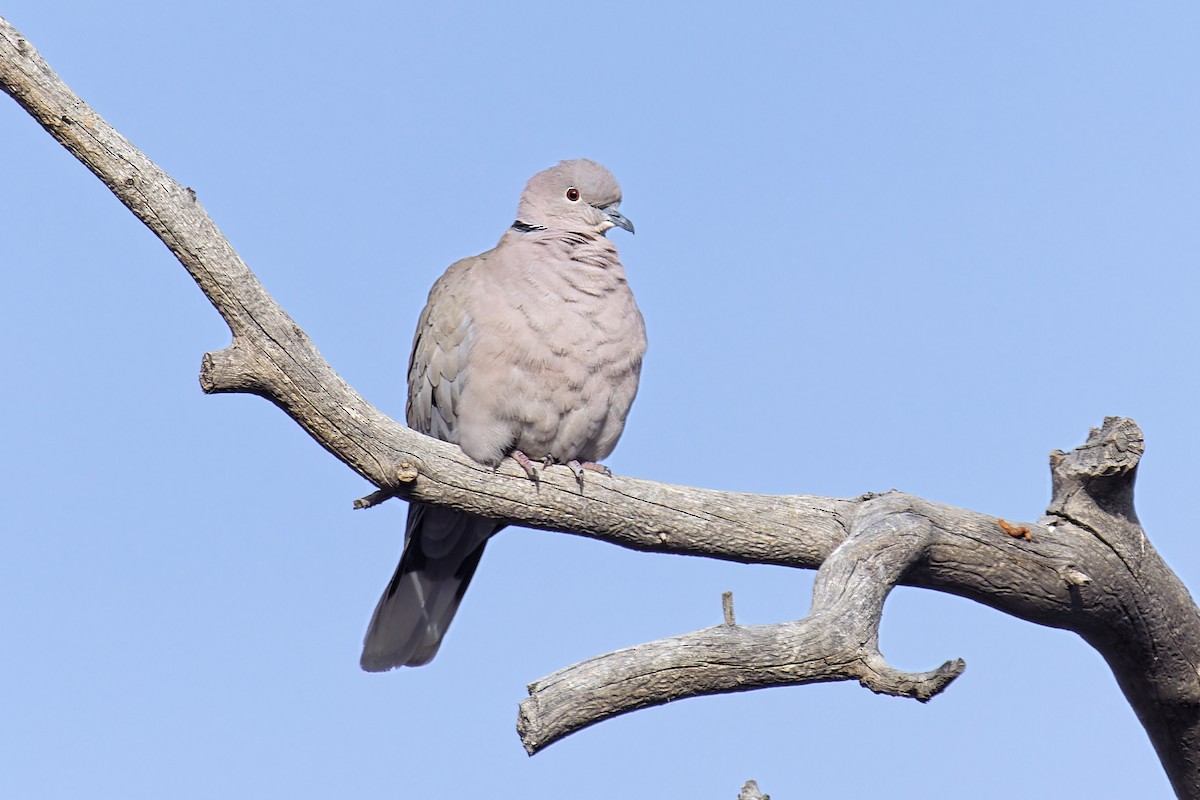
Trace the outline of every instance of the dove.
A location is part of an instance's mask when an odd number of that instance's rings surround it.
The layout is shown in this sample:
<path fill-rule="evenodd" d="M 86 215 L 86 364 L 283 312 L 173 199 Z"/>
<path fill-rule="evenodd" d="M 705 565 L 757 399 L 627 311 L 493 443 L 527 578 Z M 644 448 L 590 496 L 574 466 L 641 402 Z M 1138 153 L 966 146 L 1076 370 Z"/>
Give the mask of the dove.
<path fill-rule="evenodd" d="M 606 234 L 616 226 L 633 233 L 634 225 L 618 211 L 622 192 L 613 174 L 596 162 L 580 159 L 562 162 L 531 177 L 520 198 L 516 219 L 491 251 L 453 263 L 434 284 L 418 322 L 409 363 L 407 421 L 414 430 L 457 445 L 473 460 L 493 469 L 510 456 L 536 481 L 535 463 L 568 466 L 582 485 L 585 471 L 608 472 L 600 462 L 614 450 L 635 397 L 647 342 L 645 327 L 615 247 Z M 434 657 L 489 541 L 505 524 L 469 513 L 411 502 L 401 559 L 369 622 L 360 663 L 364 670 L 374 672 L 426 664 Z"/>

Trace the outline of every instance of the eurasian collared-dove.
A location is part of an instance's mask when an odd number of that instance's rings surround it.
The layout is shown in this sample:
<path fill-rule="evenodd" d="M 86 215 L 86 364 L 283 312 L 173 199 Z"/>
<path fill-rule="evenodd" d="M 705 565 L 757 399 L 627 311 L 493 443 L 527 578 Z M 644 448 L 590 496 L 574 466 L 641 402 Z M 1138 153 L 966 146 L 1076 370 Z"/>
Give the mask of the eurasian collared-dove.
<path fill-rule="evenodd" d="M 565 161 L 532 177 L 520 198 L 516 220 L 492 251 L 454 263 L 432 288 L 417 326 L 409 368 L 408 423 L 413 429 L 459 445 L 473 460 L 493 467 L 510 455 L 534 478 L 533 461 L 569 465 L 579 479 L 613 451 L 635 396 L 646 342 L 645 329 L 614 245 L 604 236 L 613 226 L 633 231 L 633 225 L 617 211 L 622 193 L 610 171 L 590 160 Z M 375 609 L 365 639 L 360 665 L 369 672 L 423 664 L 433 658 L 482 555 L 487 539 L 504 527 L 500 522 L 449 509 L 413 503 L 409 507 L 405 544 L 399 566 Z"/>

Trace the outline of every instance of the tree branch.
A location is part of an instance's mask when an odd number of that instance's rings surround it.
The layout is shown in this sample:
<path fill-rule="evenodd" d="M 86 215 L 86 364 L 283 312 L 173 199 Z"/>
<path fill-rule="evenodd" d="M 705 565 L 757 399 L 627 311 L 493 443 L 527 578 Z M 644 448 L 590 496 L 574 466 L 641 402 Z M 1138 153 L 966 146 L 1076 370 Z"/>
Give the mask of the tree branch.
<path fill-rule="evenodd" d="M 855 679 L 874 692 L 927 700 L 943 690 L 966 667 L 962 660 L 949 661 L 930 673 L 906 673 L 889 666 L 878 649 L 879 626 L 886 596 L 907 570 L 920 561 L 933 540 L 933 524 L 917 510 L 921 501 L 896 492 L 862 502 L 854 518 L 848 536 L 817 571 L 811 614 L 796 622 L 746 627 L 730 623 L 621 650 L 575 664 L 528 686 L 530 697 L 520 704 L 518 730 L 530 754 L 577 730 L 616 715 L 686 697 L 750 690 L 773 686 Z"/>
<path fill-rule="evenodd" d="M 770 800 L 770 796 L 762 794 L 755 780 L 750 780 L 744 784 L 738 796 L 738 800 Z"/>
<path fill-rule="evenodd" d="M 494 472 L 469 460 L 457 447 L 416 434 L 368 404 L 328 365 L 307 336 L 269 296 L 190 192 L 143 155 L 70 90 L 12 25 L 0 18 L 0 86 L 85 165 L 171 250 L 229 325 L 231 345 L 203 356 L 200 380 L 204 392 L 251 392 L 273 401 L 327 450 L 380 489 L 357 503 L 366 508 L 394 496 L 465 510 L 525 526 L 584 535 L 634 549 L 818 569 L 812 614 L 799 622 L 747 627 L 729 624 L 600 656 L 534 683 L 521 707 L 521 733 L 531 751 L 602 718 L 681 697 L 791 683 L 854 679 L 876 691 L 928 700 L 964 669 L 961 661 L 950 661 L 931 673 L 908 674 L 890 668 L 878 650 L 878 616 L 890 588 L 898 583 L 960 594 L 1026 620 L 1078 632 L 1104 656 L 1148 732 L 1178 794 L 1200 799 L 1200 614 L 1186 589 L 1149 544 L 1133 509 L 1133 484 L 1144 441 L 1133 421 L 1111 418 L 1076 451 L 1052 454 L 1053 498 L 1046 516 L 1036 523 L 1014 523 L 896 493 L 841 499 L 806 496 L 765 496 L 705 490 L 619 477 L 594 476 L 581 489 L 567 469 L 549 469 L 536 485 L 511 463 Z"/>

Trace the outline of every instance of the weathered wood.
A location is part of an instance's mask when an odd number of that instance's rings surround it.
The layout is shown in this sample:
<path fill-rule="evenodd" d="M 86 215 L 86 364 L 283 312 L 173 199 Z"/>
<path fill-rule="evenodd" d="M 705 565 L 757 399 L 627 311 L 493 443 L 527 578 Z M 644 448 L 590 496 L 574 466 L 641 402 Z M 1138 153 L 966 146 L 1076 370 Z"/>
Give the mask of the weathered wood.
<path fill-rule="evenodd" d="M 731 605 L 724 625 L 590 659 L 532 684 L 519 716 L 522 736 L 531 751 L 600 719 L 681 697 L 819 680 L 858 680 L 873 690 L 927 700 L 946 686 L 965 666 L 956 659 L 931 672 L 911 674 L 889 668 L 878 650 L 878 618 L 888 592 L 897 582 L 962 595 L 1029 621 L 1076 631 L 1103 655 L 1143 723 L 1179 796 L 1200 798 L 1200 613 L 1186 589 L 1151 547 L 1133 509 L 1133 485 L 1144 442 L 1134 422 L 1111 417 L 1076 451 L 1051 454 L 1053 497 L 1045 517 L 1035 522 L 1011 522 L 897 493 L 847 499 L 720 492 L 618 477 L 590 476 L 582 491 L 567 468 L 548 469 L 536 485 L 514 464 L 493 472 L 467 459 L 456 447 L 416 434 L 378 411 L 342 380 L 244 264 L 189 190 L 162 171 L 77 97 L 8 22 L 0 18 L 0 85 L 166 244 L 230 326 L 232 343 L 203 357 L 200 380 L 205 392 L 251 392 L 273 401 L 327 450 L 380 489 L 358 503 L 367 508 L 395 495 L 474 512 L 526 526 L 578 534 L 639 550 L 818 569 L 812 612 L 803 621 L 748 627 L 735 625 Z"/>
<path fill-rule="evenodd" d="M 762 794 L 755 780 L 750 780 L 744 784 L 738 796 L 738 800 L 770 800 L 770 795 L 766 795 Z"/>
<path fill-rule="evenodd" d="M 520 704 L 518 728 L 527 751 L 533 753 L 567 735 L 609 717 L 687 697 L 777 686 L 854 679 L 876 692 L 926 701 L 944 689 L 966 666 L 961 660 L 949 661 L 929 673 L 906 673 L 889 666 L 878 649 L 878 634 L 885 598 L 904 573 L 923 559 L 934 531 L 927 519 L 911 511 L 920 501 L 897 492 L 862 501 L 847 537 L 818 570 L 811 613 L 800 621 L 748 627 L 729 622 L 693 633 L 631 647 L 580 662 L 528 686 L 529 697 Z"/>

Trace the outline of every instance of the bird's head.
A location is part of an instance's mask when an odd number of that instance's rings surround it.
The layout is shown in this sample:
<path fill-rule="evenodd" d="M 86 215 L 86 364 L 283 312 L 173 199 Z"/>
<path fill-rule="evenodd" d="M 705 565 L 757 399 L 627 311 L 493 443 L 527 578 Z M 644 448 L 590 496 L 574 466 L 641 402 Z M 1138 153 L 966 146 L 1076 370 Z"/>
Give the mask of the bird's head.
<path fill-rule="evenodd" d="M 633 233 L 633 224 L 617 210 L 621 200 L 621 189 L 613 175 L 602 165 L 586 159 L 575 159 L 562 162 L 533 176 L 522 193 L 518 208 L 517 221 L 527 226 L 581 233 L 603 234 L 615 226 Z"/>

